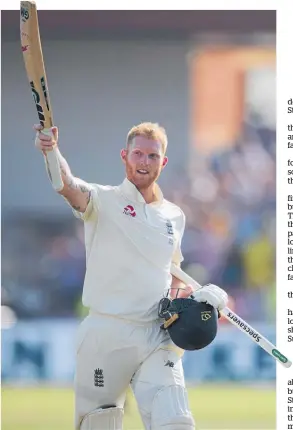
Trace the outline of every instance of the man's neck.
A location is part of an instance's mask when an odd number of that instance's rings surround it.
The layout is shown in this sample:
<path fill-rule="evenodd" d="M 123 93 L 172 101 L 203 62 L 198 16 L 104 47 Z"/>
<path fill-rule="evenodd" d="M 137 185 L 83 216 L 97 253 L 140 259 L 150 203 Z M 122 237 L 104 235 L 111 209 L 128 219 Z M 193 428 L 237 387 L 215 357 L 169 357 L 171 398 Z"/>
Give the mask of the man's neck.
<path fill-rule="evenodd" d="M 137 188 L 139 192 L 140 192 L 147 204 L 152 203 L 158 200 L 156 195 L 155 192 L 155 184 L 153 184 L 149 187 L 144 189 L 141 189 Z"/>

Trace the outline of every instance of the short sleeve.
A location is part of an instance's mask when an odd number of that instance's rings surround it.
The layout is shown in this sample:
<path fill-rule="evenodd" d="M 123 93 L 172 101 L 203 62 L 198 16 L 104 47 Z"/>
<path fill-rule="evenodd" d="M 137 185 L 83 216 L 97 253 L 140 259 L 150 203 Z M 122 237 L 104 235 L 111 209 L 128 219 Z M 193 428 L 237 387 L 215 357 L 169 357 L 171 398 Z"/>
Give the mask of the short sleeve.
<path fill-rule="evenodd" d="M 186 219 L 184 213 L 182 212 L 181 224 L 181 228 L 179 230 L 179 237 L 177 241 L 176 247 L 173 254 L 172 259 L 172 263 L 176 265 L 176 266 L 180 266 L 180 265 L 184 259 L 181 248 L 182 239 L 184 234 L 185 226 Z"/>
<path fill-rule="evenodd" d="M 72 208 L 73 213 L 76 218 L 81 220 L 85 222 L 91 220 L 93 220 L 98 217 L 99 203 L 99 186 L 96 184 L 90 184 L 90 199 L 86 209 L 85 212 L 80 212 L 76 209 Z"/>

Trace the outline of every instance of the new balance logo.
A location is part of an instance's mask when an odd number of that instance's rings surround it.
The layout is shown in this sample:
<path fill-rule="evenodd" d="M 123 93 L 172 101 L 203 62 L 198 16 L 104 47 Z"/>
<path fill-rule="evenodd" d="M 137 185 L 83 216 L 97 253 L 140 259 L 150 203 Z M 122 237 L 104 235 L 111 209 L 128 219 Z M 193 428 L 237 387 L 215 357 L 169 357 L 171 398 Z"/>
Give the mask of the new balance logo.
<path fill-rule="evenodd" d="M 133 206 L 129 205 L 125 207 L 123 213 L 132 217 L 135 217 L 136 215 L 136 213 Z"/>
<path fill-rule="evenodd" d="M 167 366 L 173 368 L 174 366 L 174 362 L 173 362 L 169 360 L 168 360 L 165 365 L 165 368 Z"/>
<path fill-rule="evenodd" d="M 98 368 L 94 372 L 94 385 L 97 387 L 104 387 L 104 381 L 103 370 Z"/>

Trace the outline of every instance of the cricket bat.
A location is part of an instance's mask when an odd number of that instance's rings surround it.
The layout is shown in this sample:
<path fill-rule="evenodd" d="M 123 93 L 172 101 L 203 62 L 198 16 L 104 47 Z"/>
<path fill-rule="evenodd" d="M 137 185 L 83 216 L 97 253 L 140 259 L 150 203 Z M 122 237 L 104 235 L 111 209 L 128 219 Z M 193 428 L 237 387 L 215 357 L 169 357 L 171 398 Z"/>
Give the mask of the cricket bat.
<path fill-rule="evenodd" d="M 37 11 L 36 5 L 34 1 L 20 1 L 20 31 L 21 45 L 25 67 L 36 108 L 39 121 L 43 128 L 42 132 L 51 135 L 50 129 L 53 125 L 53 120 L 52 109 L 50 100 L 41 44 Z M 53 187 L 57 191 L 61 191 L 64 185 L 62 179 L 60 167 L 55 147 L 44 154 L 47 168 Z"/>

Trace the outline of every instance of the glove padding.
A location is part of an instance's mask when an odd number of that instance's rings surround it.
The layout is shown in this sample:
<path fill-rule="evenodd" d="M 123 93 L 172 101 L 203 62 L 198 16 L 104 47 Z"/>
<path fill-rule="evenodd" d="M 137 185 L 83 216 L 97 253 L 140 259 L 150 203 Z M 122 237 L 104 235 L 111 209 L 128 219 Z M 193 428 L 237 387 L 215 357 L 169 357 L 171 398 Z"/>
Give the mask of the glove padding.
<path fill-rule="evenodd" d="M 193 297 L 195 301 L 201 302 L 205 302 L 209 304 L 220 311 L 221 310 L 228 305 L 228 296 L 226 292 L 224 290 L 217 286 L 213 284 L 207 284 L 200 289 L 193 293 Z"/>

